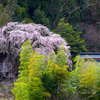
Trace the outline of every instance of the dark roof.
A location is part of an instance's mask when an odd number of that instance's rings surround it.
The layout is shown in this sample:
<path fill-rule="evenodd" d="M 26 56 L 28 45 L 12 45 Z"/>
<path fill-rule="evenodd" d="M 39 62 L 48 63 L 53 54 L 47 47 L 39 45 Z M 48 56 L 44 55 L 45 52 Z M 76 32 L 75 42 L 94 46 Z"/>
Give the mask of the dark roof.
<path fill-rule="evenodd" d="M 100 55 L 100 53 L 88 52 L 80 52 L 80 55 Z"/>

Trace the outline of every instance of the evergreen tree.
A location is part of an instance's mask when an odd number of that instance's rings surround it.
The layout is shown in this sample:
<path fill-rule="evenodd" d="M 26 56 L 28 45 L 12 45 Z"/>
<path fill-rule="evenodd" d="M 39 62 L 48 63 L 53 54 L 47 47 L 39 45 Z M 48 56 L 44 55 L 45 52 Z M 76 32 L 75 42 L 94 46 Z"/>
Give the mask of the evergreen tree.
<path fill-rule="evenodd" d="M 74 57 L 81 52 L 87 51 L 86 50 L 86 48 L 84 40 L 82 40 L 80 36 L 81 32 L 78 32 L 73 29 L 71 25 L 68 24 L 70 23 L 65 23 L 64 20 L 65 22 L 64 18 L 60 20 L 56 29 L 52 31 L 54 32 L 61 35 L 68 43 L 71 47 L 72 58 L 73 57 Z"/>
<path fill-rule="evenodd" d="M 0 27 L 2 27 L 2 26 L 7 24 L 8 22 L 13 21 L 14 13 L 15 15 L 16 5 L 17 5 L 16 0 L 3 0 L 5 1 L 0 1 Z"/>
<path fill-rule="evenodd" d="M 39 8 L 35 10 L 33 15 L 32 18 L 35 23 L 44 25 L 48 27 L 50 27 L 49 23 L 49 19 L 45 17 L 47 16 L 45 15 L 44 11 L 41 11 Z"/>

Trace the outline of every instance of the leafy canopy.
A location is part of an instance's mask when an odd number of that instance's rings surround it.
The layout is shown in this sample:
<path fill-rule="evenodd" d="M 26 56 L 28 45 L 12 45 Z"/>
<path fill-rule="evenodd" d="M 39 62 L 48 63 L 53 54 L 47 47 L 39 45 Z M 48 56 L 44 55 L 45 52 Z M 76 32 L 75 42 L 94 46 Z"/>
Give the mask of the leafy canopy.
<path fill-rule="evenodd" d="M 100 85 L 99 86 L 100 82 L 100 73 L 99 75 L 100 71 L 100 63 L 99 63 L 96 61 L 92 59 L 85 61 L 85 59 L 82 59 L 78 56 L 75 58 L 76 64 L 75 63 L 76 69 L 70 73 L 70 79 L 71 77 L 70 81 L 70 85 L 75 88 L 76 88 L 77 93 L 79 93 L 79 95 L 83 98 L 96 100 L 96 99 L 98 100 L 99 99 Z"/>
<path fill-rule="evenodd" d="M 58 50 L 57 54 L 53 53 L 53 56 L 51 52 L 50 56 L 46 57 L 45 55 L 41 55 L 37 52 L 33 51 L 31 45 L 30 46 L 30 42 L 28 39 L 22 46 L 23 49 L 21 53 L 20 54 L 20 59 L 19 74 L 18 78 L 14 84 L 13 90 L 12 91 L 15 96 L 15 100 L 44 100 L 48 97 L 50 97 L 55 96 L 55 97 L 59 96 L 60 93 L 63 88 L 62 84 L 66 84 L 65 83 L 68 78 L 68 70 L 67 70 L 69 66 L 67 65 L 66 58 L 63 48 L 62 50 Z M 62 58 L 63 56 L 63 60 Z"/>

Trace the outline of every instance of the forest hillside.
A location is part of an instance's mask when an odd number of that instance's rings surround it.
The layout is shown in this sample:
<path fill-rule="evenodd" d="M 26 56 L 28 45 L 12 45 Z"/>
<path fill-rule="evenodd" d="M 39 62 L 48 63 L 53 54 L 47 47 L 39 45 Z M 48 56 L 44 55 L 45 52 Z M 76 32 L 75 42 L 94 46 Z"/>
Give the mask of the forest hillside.
<path fill-rule="evenodd" d="M 0 0 L 0 100 L 59 100 L 100 100 L 100 63 L 92 59 L 86 61 L 78 56 L 80 52 L 100 52 L 100 0 Z"/>
<path fill-rule="evenodd" d="M 41 24 L 47 26 L 50 30 L 54 30 L 58 28 L 58 24 L 62 18 L 66 18 L 64 19 L 64 23 L 68 23 L 71 25 L 72 25 L 73 30 L 76 31 L 81 32 L 81 34 L 80 35 L 83 40 L 85 40 L 86 47 L 88 52 L 99 52 L 100 50 L 100 44 L 99 46 L 100 38 L 99 34 L 100 32 L 100 1 L 98 0 L 60 0 L 48 0 L 50 1 L 44 0 L 7 0 L 3 0 L 5 1 L 0 0 L 0 25 L 1 27 L 7 23 L 11 21 L 17 21 L 19 22 L 26 21 L 26 23 L 30 23 L 33 22 L 39 24 Z M 79 47 L 78 44 L 76 49 Z M 80 51 L 76 53 L 77 55 Z M 69 44 L 71 44 L 70 41 Z M 85 51 L 84 49 L 83 52 Z M 66 33 L 67 35 L 67 32 Z M 72 47 L 73 49 L 73 46 Z"/>

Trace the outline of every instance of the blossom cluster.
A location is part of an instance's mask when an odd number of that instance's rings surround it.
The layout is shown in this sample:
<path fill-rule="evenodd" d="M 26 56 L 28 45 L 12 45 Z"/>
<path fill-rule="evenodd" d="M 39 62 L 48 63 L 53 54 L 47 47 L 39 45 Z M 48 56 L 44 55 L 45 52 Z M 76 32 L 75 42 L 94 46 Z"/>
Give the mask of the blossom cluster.
<path fill-rule="evenodd" d="M 61 37 L 61 36 L 50 31 L 49 30 L 47 27 L 40 24 L 31 23 L 29 24 L 22 23 L 16 22 L 11 22 L 9 23 L 5 26 L 1 28 L 0 29 L 0 53 L 3 52 L 10 53 L 8 54 L 14 58 L 12 59 L 16 59 L 21 51 L 22 50 L 21 46 L 23 43 L 24 42 L 28 39 L 30 39 L 32 41 L 31 44 L 33 48 L 33 50 L 40 52 L 40 53 L 45 55 L 47 56 L 52 52 L 54 52 L 61 47 L 62 43 L 64 46 L 66 55 L 68 59 L 68 64 L 72 65 L 71 64 L 71 60 L 70 62 L 69 57 L 71 57 L 70 50 L 69 51 L 70 46 L 68 46 L 68 43 L 62 38 Z"/>

